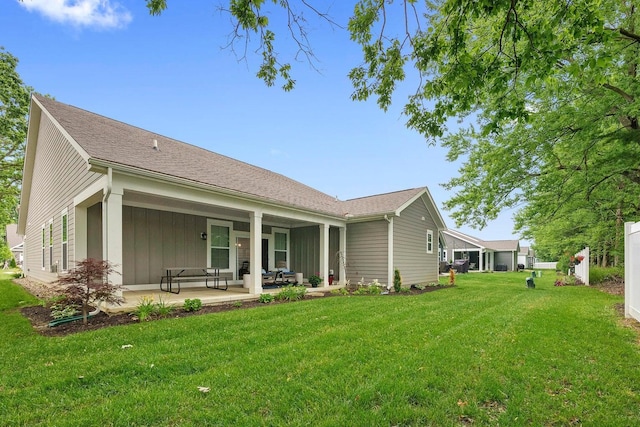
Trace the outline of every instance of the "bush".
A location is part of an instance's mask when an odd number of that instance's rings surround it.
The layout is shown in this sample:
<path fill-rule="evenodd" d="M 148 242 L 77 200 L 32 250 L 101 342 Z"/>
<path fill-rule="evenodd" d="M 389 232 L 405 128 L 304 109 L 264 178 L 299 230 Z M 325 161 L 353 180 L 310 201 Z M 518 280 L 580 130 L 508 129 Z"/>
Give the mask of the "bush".
<path fill-rule="evenodd" d="M 89 258 L 76 263 L 76 267 L 72 269 L 66 274 L 60 277 L 57 283 L 64 286 L 63 294 L 71 301 L 81 307 L 83 316 L 83 323 L 87 323 L 89 308 L 93 305 L 98 305 L 102 302 L 119 305 L 125 300 L 117 293 L 122 290 L 122 286 L 112 284 L 109 280 L 109 275 L 117 273 L 110 262 Z"/>
<path fill-rule="evenodd" d="M 400 273 L 398 269 L 395 269 L 394 272 L 393 285 L 394 289 L 396 292 L 400 292 L 402 288 L 402 281 Z"/>
<path fill-rule="evenodd" d="M 168 304 L 162 297 L 163 296 L 159 296 L 159 300 L 154 306 L 154 314 L 159 317 L 167 317 L 174 311 L 174 307 L 173 306 Z"/>
<path fill-rule="evenodd" d="M 194 299 L 185 299 L 183 306 L 184 311 L 191 312 L 199 311 L 202 307 L 202 302 L 200 299 L 196 298 Z"/>
<path fill-rule="evenodd" d="M 153 298 L 154 297 L 146 296 L 141 297 L 134 313 L 140 321 L 144 321 L 150 319 L 154 315 L 155 309 L 155 304 Z"/>
<path fill-rule="evenodd" d="M 274 301 L 274 297 L 272 294 L 268 294 L 264 293 L 259 296 L 258 302 L 266 304 Z"/>
<path fill-rule="evenodd" d="M 620 267 L 600 267 L 590 266 L 589 271 L 589 284 L 594 285 L 599 284 L 611 280 L 624 280 L 624 268 Z"/>
<path fill-rule="evenodd" d="M 282 301 L 294 301 L 298 300 L 303 299 L 307 289 L 303 286 L 297 286 L 289 285 L 284 288 L 276 295 L 276 299 Z"/>
<path fill-rule="evenodd" d="M 50 305 L 51 313 L 52 318 L 56 320 L 74 316 L 80 313 L 78 305 L 73 303 L 63 296 Z"/>
<path fill-rule="evenodd" d="M 337 289 L 334 289 L 330 291 L 331 294 L 338 295 L 349 295 L 349 291 L 345 288 L 341 288 Z"/>

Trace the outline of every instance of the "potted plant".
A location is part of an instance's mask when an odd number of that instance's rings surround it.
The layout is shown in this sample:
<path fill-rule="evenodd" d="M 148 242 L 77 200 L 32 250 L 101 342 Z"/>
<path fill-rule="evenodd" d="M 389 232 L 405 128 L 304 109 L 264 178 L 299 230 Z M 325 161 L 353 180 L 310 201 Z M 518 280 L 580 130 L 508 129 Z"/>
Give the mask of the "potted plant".
<path fill-rule="evenodd" d="M 308 280 L 312 287 L 318 287 L 318 285 L 324 280 L 318 275 L 316 274 L 309 276 Z"/>

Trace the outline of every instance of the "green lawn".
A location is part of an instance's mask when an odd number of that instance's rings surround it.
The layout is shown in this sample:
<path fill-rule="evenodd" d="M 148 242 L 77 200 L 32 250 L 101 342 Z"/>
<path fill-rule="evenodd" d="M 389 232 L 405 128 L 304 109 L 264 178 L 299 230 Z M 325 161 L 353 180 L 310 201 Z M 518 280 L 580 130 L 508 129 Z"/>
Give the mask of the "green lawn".
<path fill-rule="evenodd" d="M 623 300 L 588 287 L 553 287 L 554 274 L 546 272 L 536 280 L 536 289 L 525 288 L 525 272 L 457 275 L 457 287 L 415 296 L 375 296 L 322 298 L 195 317 L 157 321 L 51 339 L 37 335 L 14 308 L 35 301 L 6 279 L 0 283 L 0 424 L 11 426 L 196 426 L 211 425 L 418 426 L 503 425 L 553 426 L 557 425 L 628 426 L 640 424 L 640 356 L 637 333 L 622 326 L 612 305 Z M 199 391 L 198 386 L 211 388 L 207 394 Z"/>

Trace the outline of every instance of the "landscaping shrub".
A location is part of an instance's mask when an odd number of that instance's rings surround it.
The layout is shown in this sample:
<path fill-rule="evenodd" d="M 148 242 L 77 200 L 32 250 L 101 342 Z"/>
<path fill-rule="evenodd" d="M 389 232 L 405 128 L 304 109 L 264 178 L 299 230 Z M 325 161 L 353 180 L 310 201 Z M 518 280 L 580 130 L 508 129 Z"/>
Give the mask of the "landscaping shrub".
<path fill-rule="evenodd" d="M 402 281 L 399 269 L 395 269 L 394 272 L 393 285 L 394 289 L 396 292 L 400 292 L 402 287 Z"/>
<path fill-rule="evenodd" d="M 146 296 L 141 297 L 134 313 L 140 321 L 144 321 L 150 319 L 154 314 L 155 308 L 155 304 L 153 298 L 154 297 Z"/>
<path fill-rule="evenodd" d="M 273 302 L 274 298 L 275 297 L 271 294 L 268 294 L 264 293 L 260 295 L 258 301 L 265 304 Z"/>
<path fill-rule="evenodd" d="M 303 299 L 307 289 L 303 286 L 298 286 L 288 285 L 279 292 L 276 296 L 276 300 L 293 301 Z"/>
<path fill-rule="evenodd" d="M 192 312 L 199 311 L 202 307 L 202 302 L 200 299 L 196 298 L 194 299 L 185 299 L 183 306 L 183 309 L 188 312 Z"/>
<path fill-rule="evenodd" d="M 620 267 L 600 267 L 590 266 L 589 271 L 589 283 L 593 285 L 599 284 L 611 280 L 624 280 L 624 268 Z"/>
<path fill-rule="evenodd" d="M 89 258 L 76 262 L 76 266 L 58 279 L 57 283 L 64 286 L 63 294 L 71 301 L 81 307 L 83 318 L 83 323 L 87 323 L 88 314 L 92 306 L 96 306 L 102 302 L 120 305 L 124 299 L 116 294 L 122 289 L 122 285 L 114 285 L 109 280 L 109 275 L 116 272 L 111 262 Z"/>

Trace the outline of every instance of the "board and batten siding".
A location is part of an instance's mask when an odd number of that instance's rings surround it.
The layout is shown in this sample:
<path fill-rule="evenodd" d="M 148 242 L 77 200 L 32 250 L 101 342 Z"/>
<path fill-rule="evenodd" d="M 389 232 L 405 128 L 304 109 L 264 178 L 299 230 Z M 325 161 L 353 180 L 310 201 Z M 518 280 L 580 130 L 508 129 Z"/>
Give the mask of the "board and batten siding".
<path fill-rule="evenodd" d="M 150 284 L 159 284 L 163 273 L 163 269 L 167 267 L 206 267 L 207 261 L 207 241 L 201 239 L 200 234 L 207 229 L 207 218 L 193 215 L 127 206 L 123 206 L 123 285 Z"/>
<path fill-rule="evenodd" d="M 438 229 L 423 200 L 419 198 L 401 212 L 400 216 L 393 218 L 393 244 L 394 268 L 399 270 L 405 287 L 414 284 L 422 284 L 438 281 Z M 427 230 L 432 230 L 432 253 L 427 253 Z"/>
<path fill-rule="evenodd" d="M 289 265 L 290 269 L 298 273 L 302 273 L 305 279 L 311 275 L 320 272 L 320 227 L 316 225 L 315 226 L 301 227 L 290 229 L 290 256 Z M 339 250 L 339 229 L 336 227 L 330 227 L 329 232 L 329 269 L 334 270 L 334 279 L 339 281 L 339 267 L 340 263 Z"/>
<path fill-rule="evenodd" d="M 84 189 L 99 179 L 102 175 L 87 170 L 87 164 L 71 144 L 46 115 L 42 114 L 40 124 L 34 162 L 28 214 L 26 221 L 25 240 L 26 254 L 24 267 L 26 275 L 43 282 L 51 282 L 57 280 L 57 273 L 51 273 L 48 252 L 45 257 L 45 270 L 42 269 L 41 234 L 42 226 L 48 227 L 49 221 L 53 219 L 53 261 L 61 266 L 62 258 L 61 237 L 61 213 L 66 207 L 68 211 L 68 254 L 69 268 L 74 267 L 75 257 L 75 220 L 73 198 Z"/>
<path fill-rule="evenodd" d="M 515 257 L 514 252 L 499 251 L 501 252 L 495 252 L 494 265 L 506 265 L 508 271 L 514 271 L 516 266 L 514 259 Z"/>
<path fill-rule="evenodd" d="M 388 222 L 385 219 L 368 222 L 347 224 L 347 229 L 346 272 L 348 280 L 355 284 L 364 278 L 365 283 L 369 283 L 376 279 L 380 282 L 386 284 L 388 277 L 387 269 L 388 261 Z"/>

